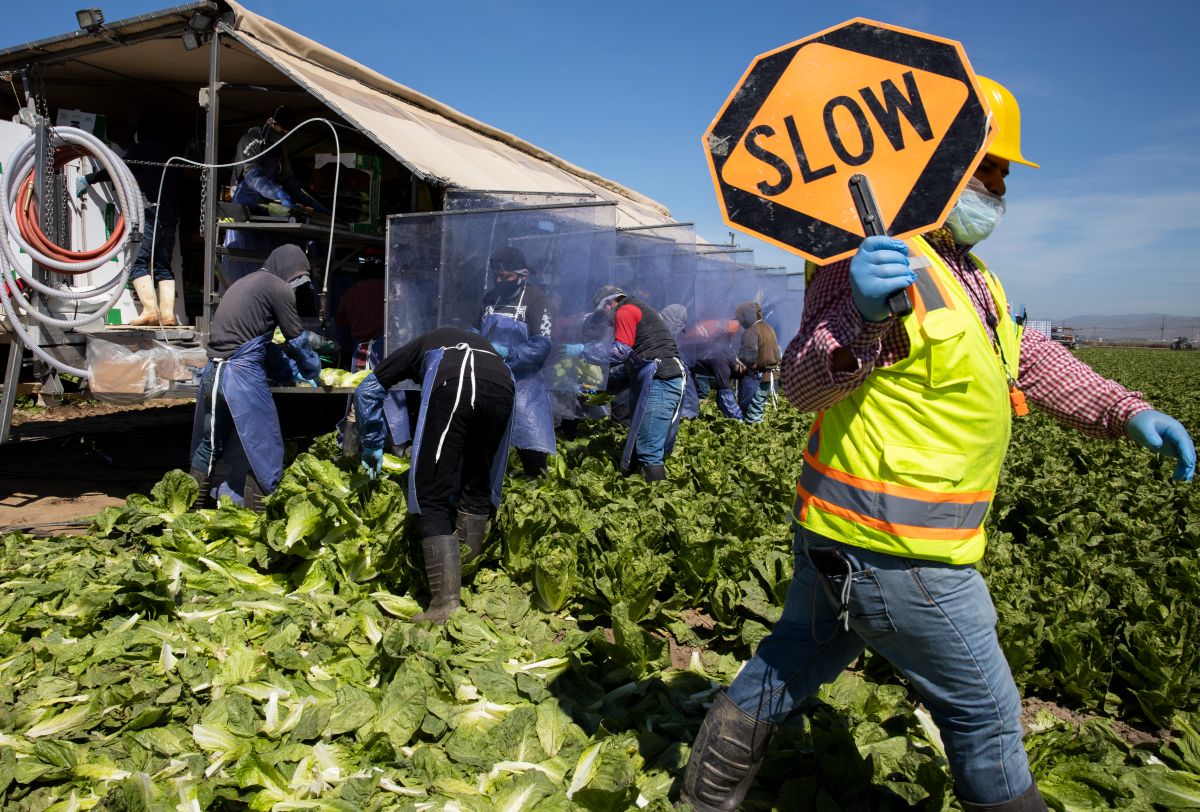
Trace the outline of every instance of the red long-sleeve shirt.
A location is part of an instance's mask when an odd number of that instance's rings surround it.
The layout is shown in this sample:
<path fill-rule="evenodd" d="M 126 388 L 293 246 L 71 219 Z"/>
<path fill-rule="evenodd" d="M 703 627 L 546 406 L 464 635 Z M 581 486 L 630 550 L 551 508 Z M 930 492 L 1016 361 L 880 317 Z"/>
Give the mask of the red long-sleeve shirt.
<path fill-rule="evenodd" d="M 782 362 L 782 389 L 789 402 L 801 411 L 816 411 L 832 407 L 858 387 L 876 366 L 887 366 L 904 359 L 910 351 L 907 333 L 896 318 L 877 323 L 865 321 L 852 301 L 848 260 L 822 267 L 808 285 L 801 328 L 785 350 Z M 1017 384 L 1029 401 L 1064 424 L 1101 439 L 1116 439 L 1124 435 L 1126 423 L 1134 414 L 1152 408 L 1140 395 L 1098 374 L 1063 347 L 1037 331 L 1023 331 Z M 923 235 L 949 267 L 970 298 L 982 322 L 994 341 L 994 331 L 987 323 L 987 314 L 996 310 L 980 271 L 970 259 L 967 249 L 956 244 L 946 228 Z M 845 372 L 833 370 L 833 351 L 845 347 L 857 361 L 857 369 Z"/>

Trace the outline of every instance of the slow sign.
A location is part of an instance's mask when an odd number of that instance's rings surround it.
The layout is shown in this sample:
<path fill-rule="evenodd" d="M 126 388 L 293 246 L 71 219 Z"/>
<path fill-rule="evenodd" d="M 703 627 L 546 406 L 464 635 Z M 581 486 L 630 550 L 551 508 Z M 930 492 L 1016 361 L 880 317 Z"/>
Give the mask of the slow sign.
<path fill-rule="evenodd" d="M 865 235 L 847 183 L 855 173 L 868 176 L 887 232 L 902 239 L 941 223 L 985 152 L 993 130 L 975 78 L 960 43 L 864 19 L 855 19 L 756 58 L 705 135 L 704 142 L 723 215 L 728 224 L 822 264 L 854 252 Z"/>

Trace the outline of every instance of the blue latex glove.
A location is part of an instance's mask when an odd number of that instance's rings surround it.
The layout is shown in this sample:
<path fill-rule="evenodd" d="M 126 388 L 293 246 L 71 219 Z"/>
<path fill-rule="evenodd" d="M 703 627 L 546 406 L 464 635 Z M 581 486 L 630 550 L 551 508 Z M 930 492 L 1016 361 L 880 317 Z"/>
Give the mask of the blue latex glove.
<path fill-rule="evenodd" d="M 279 201 L 281 205 L 289 209 L 293 208 L 295 204 L 293 198 L 285 192 L 281 192 L 279 196 Z"/>
<path fill-rule="evenodd" d="M 75 183 L 76 194 L 77 198 L 81 198 L 84 194 L 90 185 L 90 184 L 86 177 L 81 175 L 82 176 L 77 177 Z"/>
<path fill-rule="evenodd" d="M 361 464 L 371 479 L 376 479 L 381 474 L 383 455 L 383 448 L 371 448 L 363 447 L 360 456 Z"/>
<path fill-rule="evenodd" d="M 1126 432 L 1130 438 L 1145 448 L 1175 459 L 1177 463 L 1173 476 L 1175 481 L 1191 481 L 1195 472 L 1196 462 L 1196 454 L 1193 441 L 1185 428 L 1175 419 L 1161 412 L 1148 410 L 1135 414 L 1126 424 Z"/>
<path fill-rule="evenodd" d="M 318 385 L 317 381 L 302 377 L 296 377 L 294 381 L 294 385 L 308 387 L 317 387 Z"/>
<path fill-rule="evenodd" d="M 887 319 L 890 314 L 886 300 L 894 293 L 907 287 L 916 281 L 916 276 L 909 266 L 907 246 L 901 241 L 885 236 L 872 236 L 865 239 L 851 261 L 850 274 L 852 297 L 855 305 L 866 321 L 878 322 Z"/>
<path fill-rule="evenodd" d="M 502 359 L 506 359 L 509 354 L 509 350 L 507 346 L 502 344 L 500 345 L 494 345 L 494 350 L 497 355 Z"/>
<path fill-rule="evenodd" d="M 564 356 L 570 358 L 578 358 L 582 356 L 585 345 L 581 343 L 572 343 L 562 345 L 562 351 Z"/>

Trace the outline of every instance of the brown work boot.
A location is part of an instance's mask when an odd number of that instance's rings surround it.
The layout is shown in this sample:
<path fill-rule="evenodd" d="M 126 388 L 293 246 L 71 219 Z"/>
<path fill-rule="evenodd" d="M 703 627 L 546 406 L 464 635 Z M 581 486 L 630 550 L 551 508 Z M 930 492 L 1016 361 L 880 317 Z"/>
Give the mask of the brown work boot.
<path fill-rule="evenodd" d="M 730 700 L 723 690 L 708 712 L 697 735 L 685 770 L 680 800 L 697 812 L 732 812 L 740 807 L 764 759 L 775 725 L 748 715 Z"/>
<path fill-rule="evenodd" d="M 1016 798 L 996 803 L 980 804 L 969 802 L 959 798 L 960 803 L 966 812 L 1047 812 L 1047 806 L 1034 782 L 1030 788 Z"/>

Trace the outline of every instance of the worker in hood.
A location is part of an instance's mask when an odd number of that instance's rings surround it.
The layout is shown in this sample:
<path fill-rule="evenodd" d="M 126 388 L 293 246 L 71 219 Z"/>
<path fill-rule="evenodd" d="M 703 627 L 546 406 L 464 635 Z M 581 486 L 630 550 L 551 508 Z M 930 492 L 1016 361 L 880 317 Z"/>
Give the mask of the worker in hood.
<path fill-rule="evenodd" d="M 686 374 L 674 340 L 658 313 L 646 303 L 628 296 L 620 289 L 611 285 L 600 288 L 594 296 L 594 310 L 615 326 L 612 341 L 564 345 L 564 354 L 570 357 L 582 357 L 590 363 L 607 366 L 619 365 L 624 367 L 630 390 L 631 418 L 628 438 L 623 449 L 622 470 L 629 471 L 635 458 L 641 475 L 649 482 L 666 479 L 665 457 L 670 451 L 680 418 L 680 407 Z"/>
<path fill-rule="evenodd" d="M 553 315 L 550 302 L 544 291 L 529 283 L 530 267 L 522 251 L 513 246 L 504 246 L 497 249 L 489 258 L 489 270 L 495 283 L 483 296 L 478 323 L 480 333 L 492 343 L 496 353 L 511 368 L 516 384 L 511 442 L 521 460 L 524 473 L 533 478 L 545 470 L 548 456 L 555 451 L 554 423 L 548 387 L 543 376 L 543 368 L 550 355 Z"/>
<path fill-rule="evenodd" d="M 781 359 L 776 331 L 764 320 L 760 305 L 753 301 L 747 301 L 739 304 L 735 309 L 735 318 L 743 330 L 734 370 L 738 376 L 738 402 L 747 423 L 760 423 L 764 418 L 767 401 L 774 401 L 779 364 Z"/>
<path fill-rule="evenodd" d="M 722 415 L 730 419 L 741 421 L 744 417 L 733 388 L 733 378 L 737 359 L 734 341 L 741 327 L 736 319 L 707 319 L 688 326 L 679 336 L 680 347 L 689 360 L 692 372 L 698 383 L 698 397 L 706 398 L 710 389 L 715 389 L 717 406 Z"/>
<path fill-rule="evenodd" d="M 944 225 L 907 242 L 884 236 L 867 236 L 852 259 L 823 266 L 807 286 L 801 327 L 782 355 L 782 391 L 796 409 L 819 413 L 810 435 L 794 439 L 806 449 L 797 488 L 794 572 L 784 613 L 724 694 L 718 696 L 700 728 L 684 774 L 682 796 L 696 810 L 735 809 L 744 797 L 777 725 L 870 647 L 908 679 L 939 730 L 959 802 L 966 812 L 1025 812 L 1047 808 L 1033 780 L 1022 740 L 1021 699 L 997 638 L 995 615 L 987 585 L 975 566 L 986 550 L 984 526 L 1009 441 L 1012 419 L 1026 413 L 1028 401 L 1064 424 L 1105 440 L 1127 438 L 1175 460 L 1175 480 L 1191 480 L 1195 467 L 1194 443 L 1182 425 L 1115 381 L 1105 379 L 1048 337 L 1015 324 L 1001 283 L 972 252 L 998 225 L 1005 208 L 1006 177 L 1012 164 L 1037 167 L 1022 155 L 1018 105 L 1011 92 L 992 80 L 978 79 L 998 132 Z M 887 297 L 907 287 L 913 312 L 898 318 L 887 307 Z M 920 256 L 931 264 L 914 269 L 909 259 Z"/>
<path fill-rule="evenodd" d="M 134 131 L 134 142 L 123 156 L 142 194 L 144 205 L 142 237 L 129 277 L 142 308 L 141 313 L 129 322 L 130 326 L 175 326 L 175 277 L 171 266 L 179 218 L 179 168 L 166 168 L 164 163 L 176 153 L 169 144 L 168 130 L 158 114 L 146 113 L 138 117 Z M 82 197 L 91 184 L 111 181 L 108 169 L 102 169 L 77 177 L 76 195 Z"/>
<path fill-rule="evenodd" d="M 308 259 L 296 245 L 284 245 L 274 250 L 263 267 L 235 282 L 225 293 L 213 314 L 207 347 L 209 361 L 204 370 L 197 399 L 193 433 L 190 472 L 200 487 L 200 506 L 208 505 L 215 472 L 223 461 L 245 461 L 246 470 L 232 470 L 224 476 L 231 490 L 242 493 L 246 507 L 261 512 L 264 497 L 275 489 L 283 473 L 283 445 L 278 416 L 268 384 L 267 356 L 276 327 L 286 340 L 279 350 L 295 365 L 295 382 L 315 387 L 321 361 L 312 346 L 320 340 L 304 329 L 296 308 L 295 287 L 310 275 Z"/>
<path fill-rule="evenodd" d="M 685 379 L 685 386 L 681 401 L 681 419 L 693 419 L 699 416 L 699 396 L 694 376 L 691 372 L 694 361 L 687 355 L 688 351 L 681 338 L 688 321 L 688 312 L 686 306 L 680 303 L 672 303 L 661 309 L 660 315 L 669 333 L 676 342 L 681 361 L 688 372 Z"/>
<path fill-rule="evenodd" d="M 430 607 L 411 620 L 445 623 L 460 602 L 461 566 L 480 555 L 488 520 L 499 506 L 507 458 L 515 389 L 511 371 L 488 341 L 477 334 L 444 326 L 420 336 L 389 354 L 357 387 L 354 397 L 363 466 L 371 477 L 379 476 L 387 433 L 383 408 L 389 389 L 409 379 L 422 388 L 408 476 L 408 513 L 415 514 L 414 529 L 420 542 L 432 597 Z M 453 502 L 457 502 L 457 535 L 451 520 Z"/>

